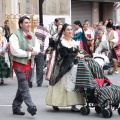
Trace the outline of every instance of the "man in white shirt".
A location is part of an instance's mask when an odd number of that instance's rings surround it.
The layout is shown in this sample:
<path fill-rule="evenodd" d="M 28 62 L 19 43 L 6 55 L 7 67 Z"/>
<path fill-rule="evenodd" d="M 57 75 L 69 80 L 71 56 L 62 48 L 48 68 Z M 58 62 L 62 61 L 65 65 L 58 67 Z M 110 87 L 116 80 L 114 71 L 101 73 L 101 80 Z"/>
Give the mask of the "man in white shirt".
<path fill-rule="evenodd" d="M 34 68 L 36 64 L 36 82 L 37 82 L 37 85 L 39 83 L 39 78 L 37 73 L 41 71 L 38 69 L 39 68 L 39 65 L 38 65 L 40 63 L 40 61 L 36 62 L 36 58 L 35 58 L 35 62 L 33 68 L 29 71 L 28 83 L 29 83 L 29 86 L 31 88 L 33 87 Z M 36 15 L 33 16 L 33 26 L 34 26 L 34 34 L 36 32 L 37 26 L 39 25 L 39 20 L 38 17 Z M 38 86 L 40 86 L 39 84 Z M 35 63 L 37 63 L 35 64 Z M 40 43 L 39 43 L 40 44 Z M 38 78 L 38 79 L 37 79 Z"/>
<path fill-rule="evenodd" d="M 36 36 L 39 41 L 40 49 L 39 47 L 40 51 L 39 54 L 35 56 L 36 73 L 36 79 L 37 87 L 41 87 L 43 82 L 43 73 L 44 61 L 44 57 L 46 48 L 46 44 L 49 44 L 47 41 L 47 43 L 44 41 L 46 41 L 45 39 L 48 34 L 48 32 L 45 27 L 39 25 L 38 17 L 37 16 L 33 16 L 34 28 L 34 32 Z M 34 73 L 34 68 L 30 71 L 29 76 L 29 87 L 32 88 L 32 85 Z"/>
<path fill-rule="evenodd" d="M 109 49 L 111 50 L 112 56 L 113 72 L 115 73 L 119 73 L 118 70 L 117 60 L 117 56 L 114 49 L 118 44 L 118 36 L 117 32 L 112 29 L 113 28 L 113 24 L 109 22 L 108 23 L 106 26 L 107 33 L 106 34 L 106 39 L 108 40 L 109 44 Z"/>
<path fill-rule="evenodd" d="M 28 17 L 24 16 L 19 19 L 19 29 L 14 32 L 11 36 L 9 40 L 10 40 L 10 48 L 12 55 L 13 68 L 16 74 L 18 82 L 18 89 L 14 100 L 12 106 L 14 116 L 15 115 L 24 115 L 25 113 L 21 111 L 21 105 L 23 102 L 27 105 L 28 109 L 27 110 L 32 116 L 35 115 L 37 110 L 36 107 L 32 101 L 29 90 L 28 81 L 28 76 L 29 70 L 33 67 L 34 63 L 34 56 L 38 54 L 40 51 L 40 47 L 39 43 L 37 39 L 33 33 L 29 31 L 30 25 L 30 19 Z"/>

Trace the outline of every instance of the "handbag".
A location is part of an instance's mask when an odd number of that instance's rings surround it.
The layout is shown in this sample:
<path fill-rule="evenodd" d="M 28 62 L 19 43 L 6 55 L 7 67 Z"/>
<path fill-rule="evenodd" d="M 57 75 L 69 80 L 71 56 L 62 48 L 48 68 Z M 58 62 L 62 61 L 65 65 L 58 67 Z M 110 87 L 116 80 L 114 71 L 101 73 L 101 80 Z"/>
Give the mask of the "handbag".
<path fill-rule="evenodd" d="M 51 51 L 50 57 L 48 63 L 46 72 L 46 76 L 45 79 L 49 81 L 51 76 L 52 71 L 54 66 L 55 61 L 56 51 L 54 50 L 55 51 Z"/>

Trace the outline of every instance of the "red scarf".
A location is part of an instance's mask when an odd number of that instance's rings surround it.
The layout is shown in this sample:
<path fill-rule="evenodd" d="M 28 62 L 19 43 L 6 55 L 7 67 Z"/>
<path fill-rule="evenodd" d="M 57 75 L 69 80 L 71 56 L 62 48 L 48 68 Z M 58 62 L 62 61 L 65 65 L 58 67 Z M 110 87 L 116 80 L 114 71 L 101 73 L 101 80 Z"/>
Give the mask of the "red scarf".
<path fill-rule="evenodd" d="M 22 73 L 26 76 L 26 80 L 28 80 L 28 72 L 31 68 L 31 60 L 28 60 L 27 66 L 26 64 L 23 64 L 13 61 L 13 67 L 12 65 L 13 69 L 18 68 L 20 68 Z"/>

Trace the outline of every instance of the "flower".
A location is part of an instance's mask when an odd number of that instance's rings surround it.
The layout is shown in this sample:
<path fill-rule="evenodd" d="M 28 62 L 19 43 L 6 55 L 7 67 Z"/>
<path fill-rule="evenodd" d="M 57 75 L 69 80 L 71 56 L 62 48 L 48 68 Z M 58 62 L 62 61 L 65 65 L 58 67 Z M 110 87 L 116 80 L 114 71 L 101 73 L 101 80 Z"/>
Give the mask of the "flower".
<path fill-rule="evenodd" d="M 9 50 L 10 48 L 10 44 L 9 43 L 6 45 Z"/>
<path fill-rule="evenodd" d="M 25 37 L 26 39 L 31 40 L 32 38 L 33 37 L 29 34 L 28 33 Z"/>

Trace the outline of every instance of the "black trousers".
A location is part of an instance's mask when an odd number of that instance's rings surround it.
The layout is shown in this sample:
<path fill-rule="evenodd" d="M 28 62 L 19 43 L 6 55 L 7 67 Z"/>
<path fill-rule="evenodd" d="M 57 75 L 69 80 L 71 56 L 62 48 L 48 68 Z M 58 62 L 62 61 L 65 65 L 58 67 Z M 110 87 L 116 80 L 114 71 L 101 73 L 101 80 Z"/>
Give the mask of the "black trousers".
<path fill-rule="evenodd" d="M 12 108 L 14 110 L 19 110 L 21 107 L 22 102 L 23 104 L 23 100 L 24 102 L 27 106 L 27 107 L 31 107 L 35 106 L 33 102 L 32 101 L 31 96 L 29 91 L 28 80 L 27 82 L 26 77 L 22 72 L 20 68 L 16 68 L 15 71 L 17 77 L 18 83 L 18 87 L 15 98 L 13 101 Z"/>
<path fill-rule="evenodd" d="M 113 59 L 117 59 L 117 58 L 114 48 L 112 50 L 112 55 Z"/>
<path fill-rule="evenodd" d="M 34 67 L 36 64 L 36 83 L 41 85 L 43 82 L 43 73 L 44 59 L 44 55 L 39 56 L 41 57 L 35 57 L 35 63 Z M 29 72 L 28 80 L 29 82 L 33 82 L 34 72 L 34 68 L 32 68 Z"/>

